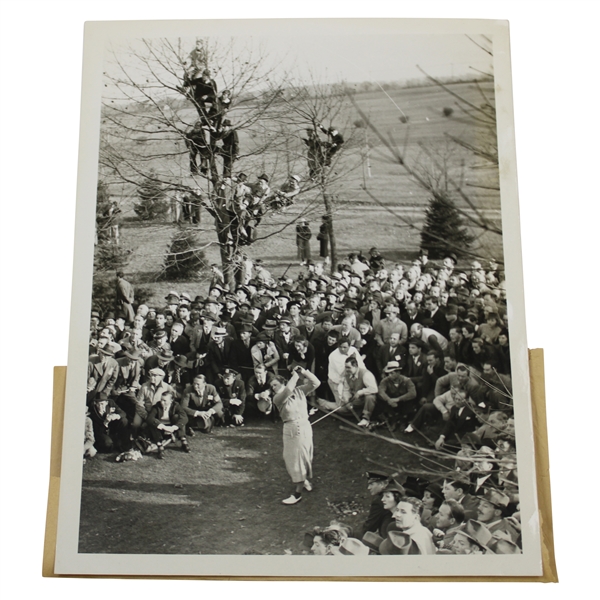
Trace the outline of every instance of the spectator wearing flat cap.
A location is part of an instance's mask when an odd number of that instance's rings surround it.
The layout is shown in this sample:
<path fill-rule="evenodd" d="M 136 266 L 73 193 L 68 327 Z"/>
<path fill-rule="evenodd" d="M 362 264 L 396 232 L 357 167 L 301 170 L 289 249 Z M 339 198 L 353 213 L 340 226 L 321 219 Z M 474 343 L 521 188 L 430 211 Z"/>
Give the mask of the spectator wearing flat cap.
<path fill-rule="evenodd" d="M 400 337 L 400 343 L 405 344 L 408 338 L 408 330 L 406 325 L 399 317 L 399 306 L 390 303 L 385 306 L 384 310 L 385 318 L 379 321 L 379 322 L 374 328 L 376 340 L 380 346 L 382 346 L 389 343 L 389 338 L 392 333 L 398 333 Z"/>
<path fill-rule="evenodd" d="M 132 423 L 133 430 L 135 435 L 142 424 L 146 420 L 151 409 L 155 404 L 159 402 L 164 392 L 169 392 L 175 395 L 175 390 L 168 384 L 164 382 L 165 371 L 159 367 L 155 367 L 148 371 L 149 380 L 142 384 L 136 396 L 136 414 Z"/>
<path fill-rule="evenodd" d="M 392 428 L 395 428 L 399 420 L 408 418 L 413 412 L 418 401 L 416 388 L 412 380 L 402 374 L 400 362 L 394 361 L 390 361 L 383 370 L 383 378 L 379 384 L 378 389 L 378 395 L 382 412 L 390 417 L 390 424 Z"/>
<path fill-rule="evenodd" d="M 224 416 L 223 409 L 223 405 L 219 395 L 215 387 L 207 383 L 205 375 L 199 374 L 194 378 L 193 382 L 186 387 L 181 403 L 181 407 L 187 415 L 188 420 L 187 431 L 188 435 L 193 436 L 195 428 L 204 433 L 210 433 L 217 419 L 222 421 Z"/>
<path fill-rule="evenodd" d="M 244 383 L 238 372 L 228 367 L 223 369 L 219 375 L 218 383 L 215 386 L 223 404 L 223 416 L 224 424 L 231 426 L 241 426 L 244 422 L 243 414 L 245 409 L 246 391 Z"/>
<path fill-rule="evenodd" d="M 371 501 L 368 516 L 363 524 L 361 538 L 368 532 L 378 532 L 385 518 L 391 518 L 391 512 L 385 509 L 383 505 L 383 494 L 390 481 L 390 477 L 385 473 L 378 471 L 370 471 L 366 473 L 368 491 L 371 496 Z"/>

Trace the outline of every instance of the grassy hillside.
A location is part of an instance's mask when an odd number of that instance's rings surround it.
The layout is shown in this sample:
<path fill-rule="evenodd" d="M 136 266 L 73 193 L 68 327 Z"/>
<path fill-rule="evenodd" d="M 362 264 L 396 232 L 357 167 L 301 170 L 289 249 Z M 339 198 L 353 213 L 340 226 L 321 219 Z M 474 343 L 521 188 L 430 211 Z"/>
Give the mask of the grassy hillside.
<path fill-rule="evenodd" d="M 345 176 L 333 186 L 337 198 L 335 226 L 340 254 L 377 245 L 388 259 L 401 261 L 411 259 L 418 249 L 420 229 L 429 196 L 392 157 L 372 131 L 367 131 L 371 171 L 369 178 L 364 158 L 366 150 L 365 130 L 353 126 L 359 117 L 352 105 L 347 101 L 335 123 L 349 141 L 343 157 L 334 168 Z M 454 180 L 460 182 L 478 210 L 494 223 L 500 224 L 500 200 L 498 191 L 473 186 L 493 187 L 498 181 L 498 173 L 468 151 L 448 140 L 449 135 L 471 144 L 485 143 L 488 132 L 463 114 L 451 96 L 438 86 L 388 90 L 391 99 L 380 90 L 356 94 L 355 100 L 377 129 L 397 146 L 410 167 L 430 173 L 436 171 L 426 153 L 435 153 L 438 161 L 446 161 L 448 171 Z M 126 122 L 134 131 L 118 130 L 105 120 L 103 127 L 104 142 L 135 155 L 144 169 L 155 168 L 163 179 L 190 186 L 206 187 L 206 180 L 191 178 L 188 173 L 188 157 L 184 144 L 177 135 L 156 125 L 151 112 L 145 116 L 126 117 Z M 132 259 L 126 270 L 134 283 L 150 282 L 160 266 L 165 248 L 178 226 L 168 222 L 146 224 L 138 221 L 133 210 L 136 186 L 109 179 L 111 195 L 120 202 L 123 211 L 122 238 L 133 250 Z M 313 253 L 319 250 L 315 238 L 323 208 L 315 190 L 300 195 L 296 204 L 285 213 L 267 217 L 260 228 L 260 239 L 248 250 L 254 258 L 263 258 L 275 276 L 296 260 L 295 219 L 301 215 L 308 218 L 313 230 Z M 288 142 L 285 152 L 240 157 L 235 170 L 247 172 L 251 181 L 263 170 L 271 174 L 275 186 L 291 172 L 301 175 L 306 183 L 307 168 L 299 130 L 297 137 Z M 206 212 L 198 229 L 209 261 L 220 262 L 212 218 Z M 474 83 L 451 84 L 451 89 L 477 106 L 484 101 L 482 93 L 493 98 L 493 84 L 481 83 L 481 92 Z M 501 256 L 502 249 L 500 236 L 485 233 L 478 241 L 483 255 Z M 196 119 L 192 105 L 177 111 L 172 119 L 182 131 Z M 254 128 L 252 134 L 240 130 L 240 143 L 242 154 L 251 152 L 260 141 Z M 163 292 L 173 287 L 170 283 L 151 283 L 156 303 L 162 301 Z M 234 124 L 244 118 L 244 106 L 231 111 L 229 115 Z M 201 293 L 203 284 L 190 282 L 185 291 Z M 469 214 L 474 214 L 472 209 L 457 196 L 457 204 Z M 453 108 L 452 116 L 444 116 L 444 108 Z M 364 184 L 377 201 L 373 201 L 364 188 Z"/>

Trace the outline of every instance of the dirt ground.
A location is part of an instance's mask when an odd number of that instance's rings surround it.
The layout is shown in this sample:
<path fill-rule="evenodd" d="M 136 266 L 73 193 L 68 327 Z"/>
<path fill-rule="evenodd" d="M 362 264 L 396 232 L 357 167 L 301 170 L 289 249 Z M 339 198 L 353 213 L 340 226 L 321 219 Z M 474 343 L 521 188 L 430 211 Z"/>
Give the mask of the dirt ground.
<path fill-rule="evenodd" d="M 98 455 L 84 465 L 81 520 L 80 553 L 176 554 L 303 554 L 303 534 L 317 525 L 324 526 L 335 518 L 359 529 L 368 512 L 370 500 L 366 487 L 365 471 L 378 467 L 371 460 L 392 467 L 420 468 L 413 455 L 385 441 L 342 430 L 343 424 L 330 417 L 314 426 L 314 491 L 303 493 L 303 500 L 297 505 L 287 506 L 280 503 L 293 490 L 282 459 L 282 424 L 264 420 L 252 421 L 242 428 L 216 428 L 211 435 L 197 434 L 189 440 L 193 452 L 186 454 L 176 445 L 168 445 L 163 461 L 151 454 L 136 462 L 116 463 L 113 455 Z M 418 438 L 410 437 L 411 443 L 420 443 Z"/>

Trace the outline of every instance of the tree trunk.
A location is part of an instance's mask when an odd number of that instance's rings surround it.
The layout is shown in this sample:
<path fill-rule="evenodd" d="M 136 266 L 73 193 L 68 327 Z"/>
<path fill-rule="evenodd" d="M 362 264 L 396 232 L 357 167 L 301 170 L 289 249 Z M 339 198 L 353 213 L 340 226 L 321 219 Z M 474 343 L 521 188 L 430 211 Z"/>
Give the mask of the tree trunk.
<path fill-rule="evenodd" d="M 329 194 L 323 192 L 323 196 L 327 218 L 327 223 L 330 251 L 330 257 L 331 261 L 330 266 L 330 270 L 332 274 L 335 272 L 337 261 L 336 240 L 333 225 L 333 200 Z"/>

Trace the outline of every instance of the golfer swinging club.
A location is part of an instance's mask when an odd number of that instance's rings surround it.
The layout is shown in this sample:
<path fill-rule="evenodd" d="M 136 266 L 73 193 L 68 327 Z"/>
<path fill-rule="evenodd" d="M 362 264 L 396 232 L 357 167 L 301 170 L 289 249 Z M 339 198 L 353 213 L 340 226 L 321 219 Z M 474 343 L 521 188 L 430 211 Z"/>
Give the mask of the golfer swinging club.
<path fill-rule="evenodd" d="M 303 488 L 310 492 L 312 488 L 310 481 L 312 474 L 313 444 L 312 428 L 308 416 L 306 395 L 311 393 L 319 387 L 321 382 L 312 372 L 298 366 L 294 370 L 290 379 L 286 385 L 283 378 L 278 376 L 271 382 L 271 389 L 274 395 L 273 402 L 279 411 L 283 424 L 283 456 L 286 468 L 294 484 L 295 489 L 292 495 L 282 501 L 283 504 L 292 505 L 301 501 Z M 297 387 L 300 374 L 308 380 L 306 384 Z"/>

